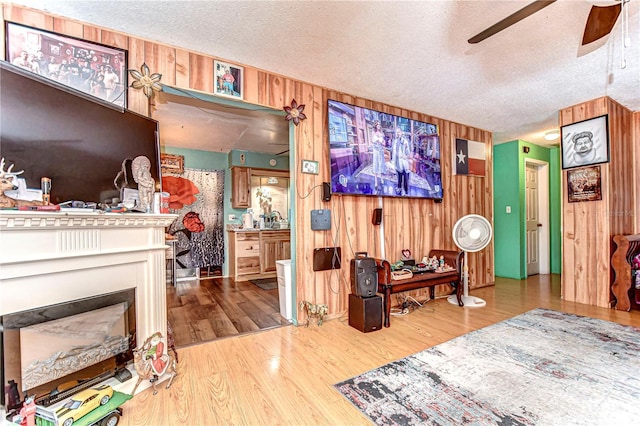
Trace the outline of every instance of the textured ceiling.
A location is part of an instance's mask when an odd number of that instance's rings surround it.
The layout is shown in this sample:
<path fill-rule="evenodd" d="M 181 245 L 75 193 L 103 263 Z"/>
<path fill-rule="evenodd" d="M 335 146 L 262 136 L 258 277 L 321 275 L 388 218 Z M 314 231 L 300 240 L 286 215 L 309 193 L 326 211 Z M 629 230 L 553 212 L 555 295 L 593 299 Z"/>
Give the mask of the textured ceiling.
<path fill-rule="evenodd" d="M 248 65 L 361 97 L 484 129 L 493 132 L 494 144 L 519 139 L 544 145 L 543 132 L 557 127 L 559 109 L 606 95 L 634 111 L 640 111 L 640 0 L 628 2 L 630 46 L 623 49 L 620 17 L 611 35 L 584 48 L 580 44 L 586 20 L 592 5 L 610 5 L 613 1 L 560 0 L 509 28 L 473 46 L 466 40 L 526 5 L 529 1 L 162 1 L 66 1 L 20 0 L 15 2 L 107 28 L 218 57 L 231 62 Z M 626 68 L 620 68 L 623 53 L 626 59 Z"/>

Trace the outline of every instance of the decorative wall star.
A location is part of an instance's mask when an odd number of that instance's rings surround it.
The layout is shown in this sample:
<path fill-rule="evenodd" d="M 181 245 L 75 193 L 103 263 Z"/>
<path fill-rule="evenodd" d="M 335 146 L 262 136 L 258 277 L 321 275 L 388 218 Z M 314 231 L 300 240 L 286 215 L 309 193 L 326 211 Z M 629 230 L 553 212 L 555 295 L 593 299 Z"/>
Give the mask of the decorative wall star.
<path fill-rule="evenodd" d="M 162 91 L 162 86 L 160 82 L 162 74 L 156 73 L 151 74 L 148 66 L 144 62 L 139 71 L 132 69 L 128 70 L 133 79 L 130 87 L 137 89 L 143 89 L 144 94 L 149 98 L 153 97 L 154 91 Z"/>
<path fill-rule="evenodd" d="M 287 114 L 285 118 L 286 120 L 290 121 L 292 120 L 297 127 L 300 121 L 307 118 L 303 111 L 306 105 L 298 105 L 295 99 L 293 99 L 291 105 L 292 106 L 284 106 L 283 109 Z"/>

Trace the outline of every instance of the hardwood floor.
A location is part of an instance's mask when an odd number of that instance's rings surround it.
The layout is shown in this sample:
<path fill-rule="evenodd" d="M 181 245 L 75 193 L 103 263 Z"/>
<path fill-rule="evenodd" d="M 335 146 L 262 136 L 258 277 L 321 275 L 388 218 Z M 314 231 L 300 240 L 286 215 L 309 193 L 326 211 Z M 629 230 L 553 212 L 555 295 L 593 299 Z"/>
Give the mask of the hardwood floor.
<path fill-rule="evenodd" d="M 176 347 L 180 348 L 194 344 L 212 341 L 220 338 L 239 335 L 289 324 L 280 314 L 278 289 L 264 290 L 249 282 L 236 282 L 230 278 L 205 278 L 207 279 L 179 281 L 175 287 L 168 285 L 167 290 L 167 310 L 168 320 L 173 329 Z"/>
<path fill-rule="evenodd" d="M 358 410 L 333 388 L 334 384 L 389 362 L 425 349 L 466 333 L 506 319 L 537 307 L 542 307 L 594 317 L 640 327 L 640 311 L 624 312 L 567 302 L 560 300 L 560 276 L 537 276 L 523 281 L 498 278 L 495 286 L 471 291 L 472 295 L 483 298 L 488 304 L 483 308 L 460 308 L 442 299 L 430 301 L 408 315 L 391 319 L 391 327 L 370 333 L 362 333 L 349 326 L 345 316 L 325 322 L 322 326 L 296 327 L 291 325 L 179 349 L 178 376 L 169 390 L 162 388 L 155 397 L 150 390 L 143 391 L 124 405 L 121 426 L 142 425 L 273 425 L 280 424 L 313 425 L 371 424 Z"/>

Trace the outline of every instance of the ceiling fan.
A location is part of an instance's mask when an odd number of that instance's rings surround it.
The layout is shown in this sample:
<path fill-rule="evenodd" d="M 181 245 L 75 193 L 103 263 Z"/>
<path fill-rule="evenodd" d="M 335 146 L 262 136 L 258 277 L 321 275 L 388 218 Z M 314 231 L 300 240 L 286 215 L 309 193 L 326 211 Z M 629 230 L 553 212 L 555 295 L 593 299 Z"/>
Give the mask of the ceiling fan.
<path fill-rule="evenodd" d="M 582 43 L 583 46 L 599 39 L 609 34 L 613 28 L 622 9 L 623 4 L 631 0 L 616 0 L 618 3 L 607 6 L 592 6 L 585 27 Z M 473 44 L 478 43 L 513 25 L 523 19 L 539 11 L 555 2 L 557 0 L 537 0 L 512 14 L 481 32 L 468 40 L 468 43 Z"/>

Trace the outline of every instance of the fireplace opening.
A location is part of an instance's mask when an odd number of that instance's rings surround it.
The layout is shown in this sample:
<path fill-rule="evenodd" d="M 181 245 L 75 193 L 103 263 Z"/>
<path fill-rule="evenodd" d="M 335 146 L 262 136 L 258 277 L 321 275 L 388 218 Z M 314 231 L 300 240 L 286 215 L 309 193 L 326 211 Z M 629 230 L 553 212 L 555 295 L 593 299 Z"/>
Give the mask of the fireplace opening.
<path fill-rule="evenodd" d="M 4 389 L 0 403 L 10 412 L 20 408 L 26 395 L 34 396 L 38 404 L 48 406 L 80 390 L 114 376 L 124 380 L 131 376 L 121 372 L 132 362 L 136 339 L 135 288 L 131 289 L 0 316 L 0 347 L 2 366 L 0 373 Z"/>

